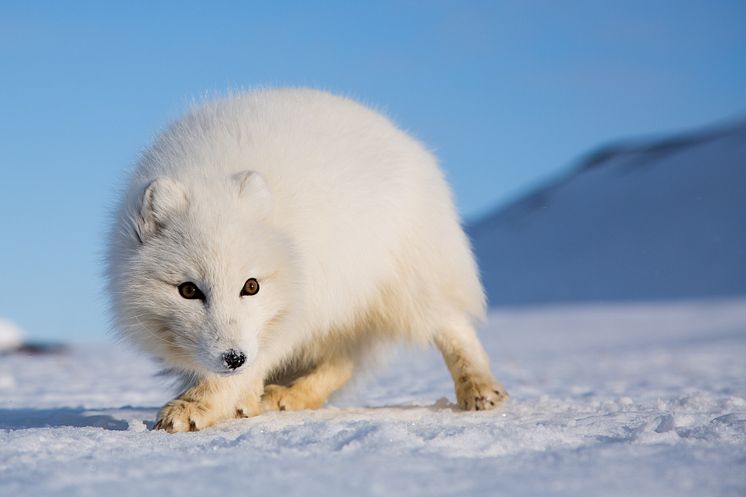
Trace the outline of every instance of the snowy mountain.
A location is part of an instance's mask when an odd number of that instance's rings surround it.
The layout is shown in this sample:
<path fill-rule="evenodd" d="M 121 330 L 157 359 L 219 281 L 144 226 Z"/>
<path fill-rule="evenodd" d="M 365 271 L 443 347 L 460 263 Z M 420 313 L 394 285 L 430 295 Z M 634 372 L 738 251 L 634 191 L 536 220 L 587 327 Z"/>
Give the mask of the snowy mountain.
<path fill-rule="evenodd" d="M 488 216 L 469 229 L 482 272 L 484 284 L 492 307 L 570 302 L 666 300 L 746 295 L 746 127 L 745 123 L 648 143 L 629 143 L 607 147 L 590 155 L 573 170 Z"/>

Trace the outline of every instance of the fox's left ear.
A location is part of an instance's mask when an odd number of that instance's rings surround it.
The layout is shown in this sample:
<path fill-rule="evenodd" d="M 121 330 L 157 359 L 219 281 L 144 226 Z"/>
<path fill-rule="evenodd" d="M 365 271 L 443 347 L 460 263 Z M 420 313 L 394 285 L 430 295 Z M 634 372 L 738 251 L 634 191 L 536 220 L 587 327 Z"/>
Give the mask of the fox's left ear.
<path fill-rule="evenodd" d="M 145 189 L 142 195 L 139 215 L 136 221 L 137 235 L 141 243 L 155 235 L 171 222 L 173 217 L 186 209 L 188 202 L 186 190 L 179 182 L 167 177 L 159 177 L 152 181 Z"/>
<path fill-rule="evenodd" d="M 236 185 L 238 192 L 239 198 L 251 203 L 251 206 L 260 217 L 264 217 L 268 215 L 272 208 L 272 196 L 267 184 L 261 174 L 257 172 L 248 170 L 249 171 L 243 171 L 232 176 L 232 178 Z"/>

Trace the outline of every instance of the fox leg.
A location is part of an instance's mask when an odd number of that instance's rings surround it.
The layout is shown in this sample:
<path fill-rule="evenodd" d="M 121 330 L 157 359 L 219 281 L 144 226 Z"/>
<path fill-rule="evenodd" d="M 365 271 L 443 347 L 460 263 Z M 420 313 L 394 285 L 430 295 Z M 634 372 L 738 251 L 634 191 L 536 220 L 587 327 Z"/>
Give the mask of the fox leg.
<path fill-rule="evenodd" d="M 292 410 L 317 409 L 323 405 L 331 394 L 339 389 L 347 383 L 353 374 L 353 360 L 347 357 L 337 357 L 321 363 L 306 375 L 299 378 L 287 386 L 272 384 L 265 386 L 264 393 L 262 397 L 262 405 L 265 410 Z"/>
<path fill-rule="evenodd" d="M 441 352 L 454 381 L 457 401 L 460 408 L 464 410 L 487 410 L 492 409 L 508 398 L 507 393 L 501 384 L 495 380 L 490 370 L 488 357 L 481 344 L 472 325 L 467 319 L 457 321 L 441 330 L 434 336 L 434 341 Z"/>

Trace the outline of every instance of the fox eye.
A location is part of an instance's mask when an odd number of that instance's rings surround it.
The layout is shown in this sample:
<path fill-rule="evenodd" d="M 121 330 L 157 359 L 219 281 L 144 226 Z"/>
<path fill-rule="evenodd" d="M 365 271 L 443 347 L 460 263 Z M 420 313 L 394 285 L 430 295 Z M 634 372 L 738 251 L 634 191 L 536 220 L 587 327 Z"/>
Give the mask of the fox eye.
<path fill-rule="evenodd" d="M 179 293 L 183 298 L 188 299 L 195 299 L 204 300 L 204 295 L 194 283 L 190 282 L 184 282 L 178 286 Z"/>
<path fill-rule="evenodd" d="M 258 281 L 254 278 L 249 278 L 245 283 L 241 291 L 241 296 L 250 296 L 254 295 L 258 293 L 260 288 Z"/>

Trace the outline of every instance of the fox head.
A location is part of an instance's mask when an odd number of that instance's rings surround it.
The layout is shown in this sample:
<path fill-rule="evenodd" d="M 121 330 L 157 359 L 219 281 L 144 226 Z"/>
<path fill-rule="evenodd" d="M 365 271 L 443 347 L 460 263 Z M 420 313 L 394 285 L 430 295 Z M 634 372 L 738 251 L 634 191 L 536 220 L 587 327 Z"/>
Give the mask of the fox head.
<path fill-rule="evenodd" d="M 117 327 L 127 337 L 166 360 L 175 368 L 207 374 L 229 375 L 240 372 L 256 360 L 274 327 L 280 324 L 293 307 L 298 277 L 291 244 L 282 234 L 265 222 L 272 213 L 272 196 L 264 179 L 257 172 L 245 171 L 228 177 L 188 183 L 164 176 L 148 182 L 120 224 L 121 232 L 114 235 L 109 257 L 109 284 Z"/>

